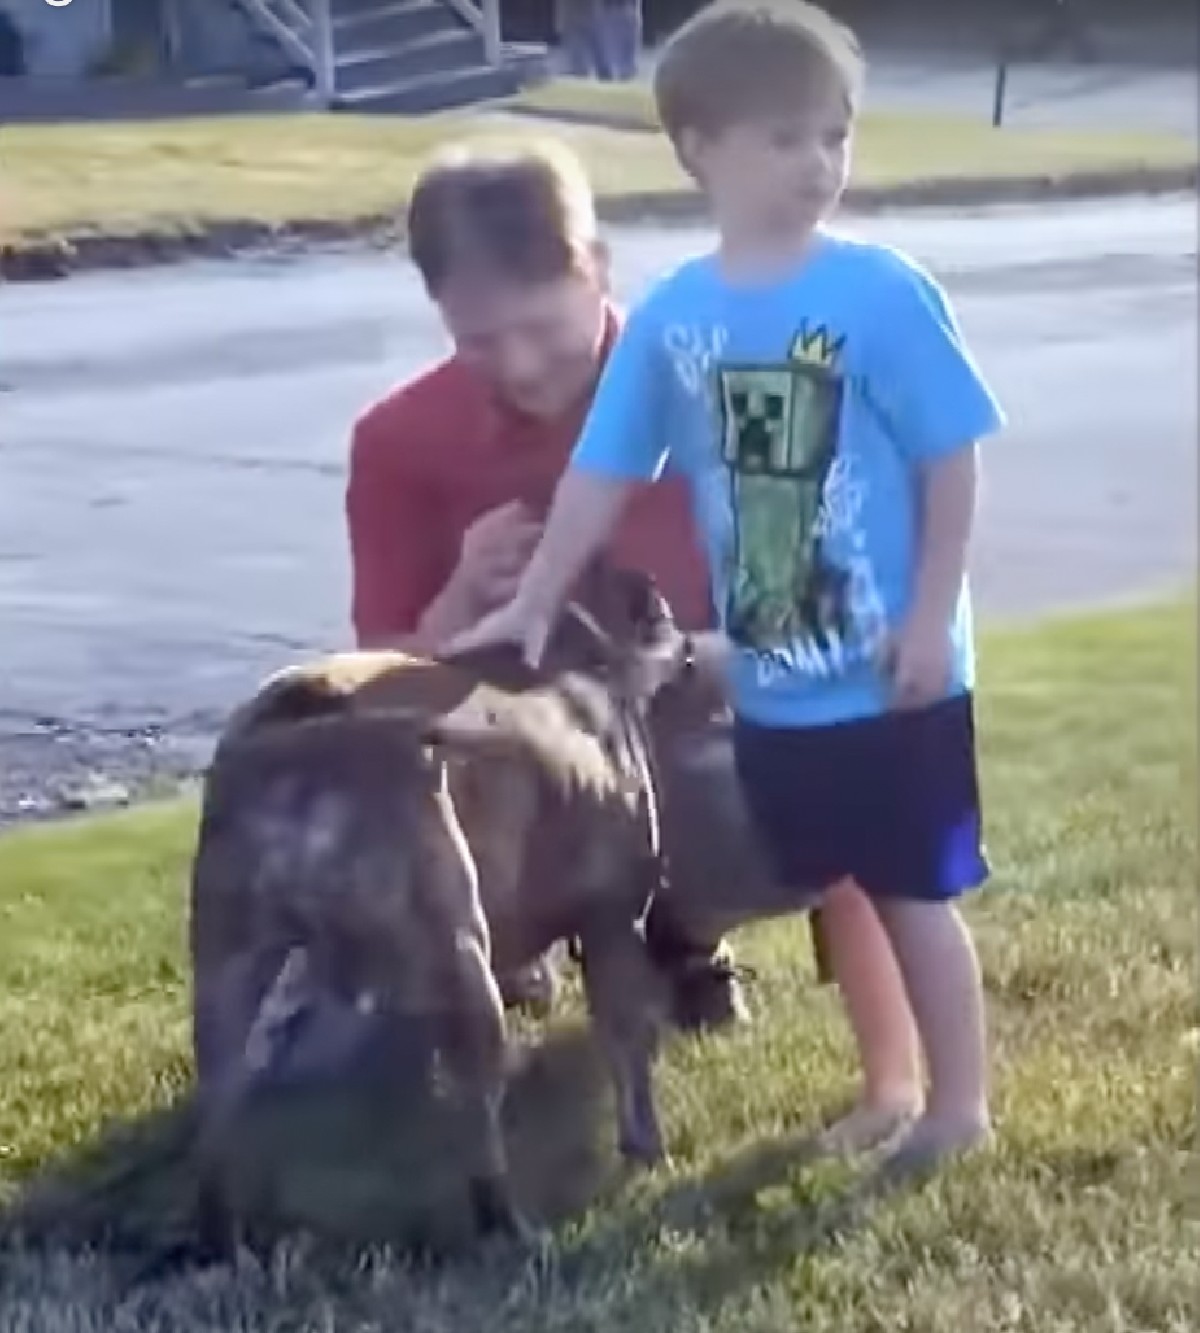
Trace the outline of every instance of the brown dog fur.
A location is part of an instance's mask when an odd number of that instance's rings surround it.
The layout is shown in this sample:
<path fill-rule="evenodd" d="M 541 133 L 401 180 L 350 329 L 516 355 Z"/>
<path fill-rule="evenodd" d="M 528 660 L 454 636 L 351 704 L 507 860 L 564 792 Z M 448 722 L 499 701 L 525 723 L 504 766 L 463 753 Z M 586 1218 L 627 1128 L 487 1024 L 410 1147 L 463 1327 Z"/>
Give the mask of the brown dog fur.
<path fill-rule="evenodd" d="M 654 1161 L 663 1151 L 649 1080 L 659 1023 L 657 987 L 638 925 L 659 880 L 655 792 L 639 704 L 621 695 L 621 663 L 629 658 L 587 616 L 566 622 L 565 659 L 588 662 L 588 670 L 529 670 L 504 651 L 440 663 L 396 653 L 343 654 L 282 672 L 230 720 L 209 772 L 192 888 L 191 942 L 195 971 L 195 1045 L 201 1097 L 205 1221 L 210 1241 L 226 1252 L 237 1236 L 221 1190 L 221 1145 L 254 1082 L 270 1070 L 297 1015 L 328 993 L 350 1002 L 368 994 L 391 1014 L 434 1014 L 460 1080 L 482 1109 L 483 1152 L 474 1182 L 481 1219 L 521 1230 L 508 1188 L 498 1121 L 505 1022 L 491 966 L 519 966 L 568 935 L 582 941 L 588 1002 L 613 1064 L 622 1149 L 631 1157 Z"/>

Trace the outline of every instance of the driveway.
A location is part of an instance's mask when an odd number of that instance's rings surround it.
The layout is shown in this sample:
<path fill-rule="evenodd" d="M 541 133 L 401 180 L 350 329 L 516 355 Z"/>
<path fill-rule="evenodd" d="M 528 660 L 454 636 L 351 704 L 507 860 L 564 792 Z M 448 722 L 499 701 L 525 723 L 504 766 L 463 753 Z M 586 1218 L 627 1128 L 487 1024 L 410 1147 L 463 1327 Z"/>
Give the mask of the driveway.
<path fill-rule="evenodd" d="M 162 765 L 175 740 L 207 737 L 225 709 L 267 672 L 307 650 L 347 644 L 347 566 L 341 508 L 348 425 L 363 403 L 443 350 L 442 334 L 409 270 L 395 257 L 347 255 L 304 260 L 202 265 L 0 289 L 0 705 L 0 740 L 9 776 L 0 788 L 0 820 L 24 792 L 33 811 L 62 776 L 125 765 L 130 733 L 147 768 Z M 851 225 L 909 249 L 947 281 L 966 329 L 1013 419 L 1009 433 L 990 447 L 976 574 L 980 607 L 993 620 L 1138 595 L 1194 575 L 1196 467 L 1196 223 L 1194 199 L 874 217 Z M 617 286 L 627 298 L 706 237 L 694 229 L 614 230 Z"/>

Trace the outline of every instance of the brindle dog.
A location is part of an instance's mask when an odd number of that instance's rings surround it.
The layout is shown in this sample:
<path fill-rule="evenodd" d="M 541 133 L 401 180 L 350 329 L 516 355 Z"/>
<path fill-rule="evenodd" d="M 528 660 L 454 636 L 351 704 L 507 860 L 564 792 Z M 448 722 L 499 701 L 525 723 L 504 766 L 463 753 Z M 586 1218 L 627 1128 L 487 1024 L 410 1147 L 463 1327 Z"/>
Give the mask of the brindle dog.
<path fill-rule="evenodd" d="M 195 974 L 194 1036 L 200 1093 L 202 1212 L 206 1249 L 227 1256 L 237 1245 L 237 1227 L 222 1184 L 222 1154 L 233 1122 L 257 1081 L 270 1075 L 307 1012 L 333 996 L 349 1007 L 370 1002 L 394 1017 L 437 1016 L 435 1040 L 481 1113 L 481 1157 L 471 1185 L 481 1226 L 525 1230 L 511 1199 L 499 1123 L 505 1024 L 492 967 L 518 967 L 567 937 L 580 940 L 588 1003 L 613 1065 L 622 1151 L 641 1162 L 658 1160 L 663 1146 L 649 1080 L 662 1005 L 639 925 L 661 875 L 655 788 L 644 721 L 645 703 L 658 685 L 660 646 L 626 634 L 620 644 L 577 606 L 565 616 L 543 669 L 531 672 L 512 651 L 494 650 L 440 663 L 389 652 L 343 654 L 281 673 L 230 720 L 208 775 L 192 888 L 191 942 Z"/>
<path fill-rule="evenodd" d="M 450 796 L 444 757 L 404 720 L 345 716 L 263 728 L 227 743 L 209 773 L 193 880 L 195 900 L 205 906 L 192 918 L 199 1098 L 200 1243 L 205 1257 L 230 1258 L 238 1251 L 239 1223 L 227 1198 L 225 1157 L 234 1125 L 259 1081 L 269 1075 L 312 1007 L 330 996 L 349 1006 L 377 1006 L 400 1022 L 416 1027 L 441 1054 L 458 1090 L 479 1118 L 478 1157 L 470 1176 L 472 1199 L 481 1228 L 524 1229 L 510 1196 L 499 1116 L 505 1081 L 505 1021 L 490 963 L 490 940 L 479 897 L 475 865 Z"/>

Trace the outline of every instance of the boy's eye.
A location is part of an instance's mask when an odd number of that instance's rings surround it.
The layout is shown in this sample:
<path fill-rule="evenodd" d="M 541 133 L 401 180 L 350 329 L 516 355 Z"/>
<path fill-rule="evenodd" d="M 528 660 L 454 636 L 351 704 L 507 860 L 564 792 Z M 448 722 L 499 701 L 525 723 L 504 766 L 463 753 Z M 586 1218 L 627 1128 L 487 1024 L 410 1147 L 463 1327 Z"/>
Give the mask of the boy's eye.
<path fill-rule="evenodd" d="M 775 149 L 786 150 L 794 148 L 802 143 L 806 136 L 804 131 L 798 128 L 788 127 L 780 127 L 773 130 L 770 135 L 770 142 Z"/>

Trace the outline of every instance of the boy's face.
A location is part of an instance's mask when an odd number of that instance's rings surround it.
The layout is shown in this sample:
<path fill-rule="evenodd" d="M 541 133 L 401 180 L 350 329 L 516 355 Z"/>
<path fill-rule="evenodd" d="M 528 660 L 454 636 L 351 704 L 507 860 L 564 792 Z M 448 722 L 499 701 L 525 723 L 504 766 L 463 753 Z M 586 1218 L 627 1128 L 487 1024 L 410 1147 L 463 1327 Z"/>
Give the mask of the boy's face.
<path fill-rule="evenodd" d="M 592 388 L 598 369 L 607 291 L 607 257 L 600 246 L 584 269 L 547 282 L 527 286 L 501 275 L 474 271 L 450 277 L 436 298 L 460 360 L 477 371 L 503 399 L 518 410 L 538 418 L 553 419 L 571 410 Z"/>
<path fill-rule="evenodd" d="M 681 145 L 681 155 L 707 195 L 719 225 L 753 236 L 776 237 L 813 228 L 837 206 L 849 178 L 852 141 L 852 117 L 845 105 L 832 105 L 748 117 L 713 135 L 690 134 Z"/>

